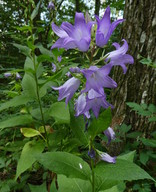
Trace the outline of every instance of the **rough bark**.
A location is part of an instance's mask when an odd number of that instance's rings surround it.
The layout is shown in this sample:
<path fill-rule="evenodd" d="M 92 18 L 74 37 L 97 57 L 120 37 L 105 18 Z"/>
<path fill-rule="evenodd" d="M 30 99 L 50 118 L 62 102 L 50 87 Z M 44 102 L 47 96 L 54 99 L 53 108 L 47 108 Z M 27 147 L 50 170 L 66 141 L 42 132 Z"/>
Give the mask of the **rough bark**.
<path fill-rule="evenodd" d="M 156 7 L 156 0 L 150 0 L 150 2 L 147 0 L 126 0 L 125 4 L 124 17 L 126 20 L 123 25 L 122 33 L 122 37 L 128 41 L 129 47 L 129 53 L 133 56 L 135 61 L 134 65 L 128 66 L 128 71 L 124 76 L 121 67 L 114 68 L 114 78 L 118 84 L 118 88 L 112 93 L 112 103 L 114 104 L 115 108 L 114 112 L 113 125 L 121 123 L 132 124 L 132 130 L 136 130 L 144 132 L 147 137 L 151 131 L 153 131 L 156 127 L 156 123 L 149 123 L 147 118 L 137 115 L 134 111 L 133 113 L 127 105 L 126 107 L 126 102 L 135 102 L 139 104 L 144 103 L 148 104 L 152 103 L 156 105 L 156 70 L 150 67 L 140 64 L 138 58 L 139 54 L 145 58 L 149 57 L 152 61 L 156 61 Z"/>
<path fill-rule="evenodd" d="M 99 17 L 100 4 L 100 0 L 96 0 L 95 3 L 95 15 L 98 15 Z"/>

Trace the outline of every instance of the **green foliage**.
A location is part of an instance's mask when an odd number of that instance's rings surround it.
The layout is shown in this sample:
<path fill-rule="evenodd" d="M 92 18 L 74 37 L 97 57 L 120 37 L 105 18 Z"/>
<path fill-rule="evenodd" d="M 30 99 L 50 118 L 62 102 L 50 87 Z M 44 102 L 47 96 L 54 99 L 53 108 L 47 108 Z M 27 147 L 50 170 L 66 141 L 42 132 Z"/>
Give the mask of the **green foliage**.
<path fill-rule="evenodd" d="M 125 160 L 117 159 L 117 160 L 116 164 L 107 164 L 103 162 L 100 163 L 96 166 L 95 171 L 96 175 L 102 178 L 103 179 L 108 179 L 117 181 L 121 181 L 125 180 L 129 181 L 141 179 L 149 179 L 153 180 L 153 178 L 146 172 L 138 166 L 135 164 Z M 106 174 L 103 174 L 104 173 Z"/>
<path fill-rule="evenodd" d="M 88 180 L 90 179 L 91 171 L 89 165 L 82 159 L 81 158 L 69 153 L 63 152 L 49 152 L 36 156 L 37 160 L 46 168 L 58 174 L 62 174 L 68 177 L 73 178 L 78 178 L 86 180 Z"/>
<path fill-rule="evenodd" d="M 41 142 L 29 141 L 29 142 L 24 145 L 26 146 L 24 146 L 19 160 L 17 165 L 16 178 L 14 179 L 17 179 L 21 174 L 22 173 L 32 166 L 32 165 L 36 160 L 36 155 L 42 153 L 43 149 L 44 151 L 44 146 L 43 142 Z"/>
<path fill-rule="evenodd" d="M 89 133 L 92 137 L 94 139 L 96 135 L 102 132 L 103 131 L 104 131 L 110 126 L 111 122 L 111 108 L 109 108 L 107 109 L 99 115 L 98 119 L 94 119 L 90 126 L 88 131 Z"/>

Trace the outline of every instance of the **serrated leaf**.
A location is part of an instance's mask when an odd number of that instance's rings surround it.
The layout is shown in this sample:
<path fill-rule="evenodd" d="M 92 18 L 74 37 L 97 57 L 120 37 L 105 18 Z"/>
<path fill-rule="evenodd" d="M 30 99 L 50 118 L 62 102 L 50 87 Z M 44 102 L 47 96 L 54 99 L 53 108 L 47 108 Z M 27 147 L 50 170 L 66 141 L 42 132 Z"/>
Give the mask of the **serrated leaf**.
<path fill-rule="evenodd" d="M 153 113 L 156 113 L 156 106 L 154 104 L 150 104 L 148 108 L 149 111 Z"/>
<path fill-rule="evenodd" d="M 24 95 L 19 95 L 21 96 L 17 96 L 10 100 L 5 102 L 6 103 L 1 104 L 0 108 L 0 112 L 1 111 L 10 107 L 16 107 L 22 105 L 24 105 L 30 101 L 31 101 L 31 98 L 27 97 Z"/>
<path fill-rule="evenodd" d="M 150 122 L 155 122 L 156 120 L 156 116 L 152 116 L 154 117 L 151 117 L 147 120 Z"/>
<path fill-rule="evenodd" d="M 89 165 L 82 159 L 81 158 L 69 153 L 65 152 L 48 152 L 40 155 L 36 156 L 37 160 L 46 168 L 58 174 L 62 174 L 68 176 L 66 177 L 74 178 L 78 178 L 82 179 L 87 180 L 90 178 L 91 172 Z"/>
<path fill-rule="evenodd" d="M 70 179 L 72 178 L 67 178 L 66 176 L 62 175 L 58 175 L 58 182 L 59 188 L 59 192 L 88 192 L 92 191 L 92 187 L 90 182 L 88 181 L 76 178 Z"/>
<path fill-rule="evenodd" d="M 67 105 L 63 102 L 57 102 L 53 104 L 52 104 L 49 111 L 49 116 L 51 116 L 56 120 L 54 121 L 58 124 L 66 123 L 69 124 L 70 122 L 70 115 L 68 106 L 65 106 Z"/>
<path fill-rule="evenodd" d="M 29 47 L 25 46 L 15 43 L 12 44 L 19 49 L 21 53 L 29 57 L 30 57 L 31 53 L 31 49 L 30 51 Z"/>
<path fill-rule="evenodd" d="M 9 117 L 11 118 L 4 120 L 6 121 L 1 121 L 0 125 L 0 129 L 6 128 L 9 127 L 13 127 L 23 125 L 21 126 L 26 125 L 28 125 L 33 122 L 33 120 L 31 116 L 29 115 L 18 115 L 20 116 Z"/>
<path fill-rule="evenodd" d="M 34 141 L 29 141 L 29 142 L 24 145 L 26 146 L 24 146 L 19 160 L 17 166 L 16 178 L 14 179 L 17 179 L 21 174 L 22 173 L 32 166 L 32 164 L 36 161 L 35 156 L 41 153 L 44 149 L 44 144 L 42 142 L 36 141 L 38 142 Z"/>
<path fill-rule="evenodd" d="M 118 159 L 117 160 L 116 164 L 111 164 L 103 162 L 101 162 L 96 166 L 95 171 L 96 175 L 102 178 L 103 179 L 108 179 L 116 181 L 125 181 L 123 180 L 129 181 L 143 179 L 150 179 L 154 181 L 154 179 L 146 172 L 138 166 L 135 164 L 129 161 Z"/>
<path fill-rule="evenodd" d="M 31 76 L 29 74 L 25 74 L 22 81 L 23 94 L 27 96 L 28 97 L 35 99 L 37 99 L 37 89 L 35 79 Z"/>
<path fill-rule="evenodd" d="M 22 134 L 26 137 L 33 137 L 39 135 L 41 136 L 40 132 L 34 129 L 30 128 L 22 128 L 20 129 Z"/>
<path fill-rule="evenodd" d="M 129 138 L 136 138 L 142 135 L 142 133 L 137 131 L 136 132 L 128 133 L 126 136 Z"/>
<path fill-rule="evenodd" d="M 139 139 L 142 141 L 144 145 L 151 147 L 156 147 L 156 140 L 152 139 L 148 139 L 143 138 Z"/>
<path fill-rule="evenodd" d="M 138 111 L 142 111 L 143 110 L 141 106 L 139 104 L 132 102 L 126 102 L 127 105 L 131 108 L 133 109 L 131 110 Z"/>
<path fill-rule="evenodd" d="M 111 122 L 111 117 L 112 119 L 111 112 L 111 108 L 106 109 L 103 113 L 100 114 L 98 118 L 93 120 L 90 127 L 88 128 L 88 132 L 92 137 L 93 138 L 98 134 L 102 132 L 103 131 L 104 131 L 110 126 Z"/>

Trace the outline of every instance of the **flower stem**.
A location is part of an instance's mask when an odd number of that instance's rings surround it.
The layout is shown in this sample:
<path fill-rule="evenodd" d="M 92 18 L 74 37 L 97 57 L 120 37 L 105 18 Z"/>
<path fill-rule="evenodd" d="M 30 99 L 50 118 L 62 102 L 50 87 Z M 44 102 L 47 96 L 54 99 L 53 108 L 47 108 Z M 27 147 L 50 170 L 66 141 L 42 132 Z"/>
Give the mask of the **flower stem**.
<path fill-rule="evenodd" d="M 92 192 L 96 191 L 95 190 L 95 181 L 94 168 L 94 161 L 95 160 L 91 159 L 91 163 L 92 173 Z"/>

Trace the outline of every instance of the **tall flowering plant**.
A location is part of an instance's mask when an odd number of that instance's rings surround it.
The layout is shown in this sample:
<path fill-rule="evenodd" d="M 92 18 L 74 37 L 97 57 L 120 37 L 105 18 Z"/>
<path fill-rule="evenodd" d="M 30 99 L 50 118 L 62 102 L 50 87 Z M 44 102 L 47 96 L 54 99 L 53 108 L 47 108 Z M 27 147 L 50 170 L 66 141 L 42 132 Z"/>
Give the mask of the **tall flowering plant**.
<path fill-rule="evenodd" d="M 21 93 L 9 101 L 0 105 L 0 111 L 13 107 L 18 107 L 20 110 L 17 114 L 9 115 L 9 119 L 4 119 L 0 124 L 0 130 L 11 127 L 20 127 L 20 131 L 26 138 L 23 143 L 23 147 L 21 155 L 18 161 L 15 179 L 20 182 L 22 176 L 26 171 L 38 169 L 43 171 L 43 185 L 40 186 L 42 191 L 50 191 L 71 192 L 76 191 L 93 192 L 104 191 L 112 187 L 116 189 L 120 185 L 124 191 L 125 186 L 123 181 L 137 179 L 152 179 L 148 174 L 132 162 L 134 155 L 134 151 L 123 156 L 116 156 L 112 154 L 108 154 L 106 150 L 110 143 L 115 140 L 115 133 L 111 126 L 111 111 L 114 107 L 108 100 L 108 89 L 116 89 L 117 83 L 112 79 L 110 74 L 113 66 L 121 66 L 125 75 L 127 70 L 126 65 L 134 63 L 133 57 L 127 53 L 128 49 L 127 41 L 123 39 L 121 45 L 115 42 L 111 45 L 115 46 L 115 50 L 104 54 L 98 59 L 96 54 L 100 48 L 105 49 L 111 35 L 119 23 L 123 23 L 124 18 L 111 23 L 110 14 L 110 7 L 107 8 L 102 19 L 96 16 L 96 21 L 86 20 L 83 13 L 76 13 L 74 26 L 67 22 L 63 22 L 60 27 L 52 22 L 52 31 L 60 38 L 51 46 L 51 51 L 43 47 L 41 43 L 36 43 L 36 35 L 33 34 L 36 29 L 33 25 L 33 21 L 37 14 L 40 5 L 40 1 L 32 13 L 30 20 L 30 25 L 21 30 L 29 30 L 30 35 L 27 39 L 27 46 L 14 44 L 26 57 L 23 71 L 20 71 L 20 75 L 16 72 L 16 78 L 21 84 Z M 81 54 L 86 56 L 83 63 L 78 64 L 68 61 L 63 57 L 61 48 L 70 51 L 72 48 L 78 50 Z M 105 148 L 100 145 L 100 138 L 105 135 L 108 141 Z M 48 8 L 52 12 L 55 8 L 54 3 L 50 0 Z M 3 75 L 7 80 L 11 79 L 13 73 L 8 72 Z M 37 191 L 39 187 L 29 185 L 29 187 Z M 36 56 L 35 49 L 39 49 L 41 54 Z M 49 65 L 49 69 L 42 63 L 46 61 Z M 93 27 L 96 31 L 94 35 Z M 59 96 L 57 97 L 57 92 L 58 90 Z M 63 84 L 64 79 L 67 79 Z M 32 165 L 38 162 L 39 164 Z"/>

